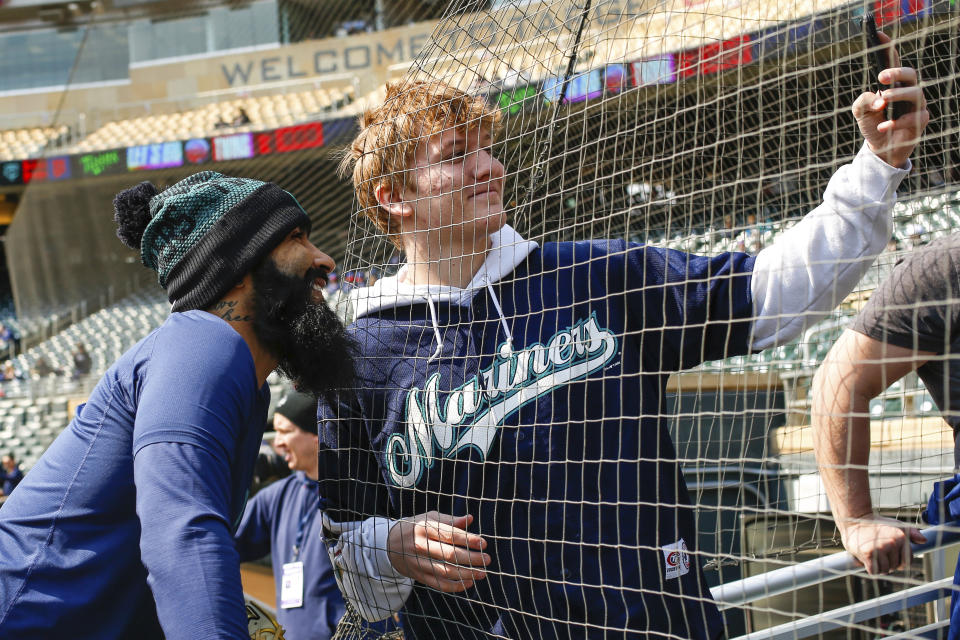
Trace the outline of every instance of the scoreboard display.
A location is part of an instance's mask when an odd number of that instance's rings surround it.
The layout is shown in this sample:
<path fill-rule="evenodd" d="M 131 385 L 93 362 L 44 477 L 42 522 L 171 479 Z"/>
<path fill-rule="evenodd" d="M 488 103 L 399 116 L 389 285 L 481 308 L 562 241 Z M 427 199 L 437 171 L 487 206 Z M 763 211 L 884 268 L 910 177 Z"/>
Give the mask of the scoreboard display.
<path fill-rule="evenodd" d="M 324 124 L 319 121 L 266 131 L 154 143 L 66 156 L 0 162 L 0 186 L 22 185 L 34 182 L 49 182 L 74 178 L 103 176 L 236 160 L 245 160 L 257 157 L 320 147 L 324 146 Z"/>

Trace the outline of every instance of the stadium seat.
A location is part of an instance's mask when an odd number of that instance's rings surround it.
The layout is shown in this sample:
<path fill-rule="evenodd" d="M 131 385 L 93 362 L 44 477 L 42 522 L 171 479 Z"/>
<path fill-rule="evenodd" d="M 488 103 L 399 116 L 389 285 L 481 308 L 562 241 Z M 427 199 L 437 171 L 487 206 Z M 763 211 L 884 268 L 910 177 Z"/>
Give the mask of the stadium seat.
<path fill-rule="evenodd" d="M 297 92 L 231 99 L 184 111 L 108 122 L 83 139 L 76 142 L 70 149 L 71 153 L 85 152 L 134 145 L 261 130 L 291 125 L 316 119 L 322 115 L 341 112 L 345 115 L 353 115 L 360 108 L 353 86 L 348 85 L 309 89 Z M 240 108 L 244 110 L 250 120 L 248 124 L 236 126 L 232 124 L 238 116 Z M 0 154 L 4 148 L 0 141 Z"/>
<path fill-rule="evenodd" d="M 45 127 L 38 127 L 0 131 L 0 160 L 26 159 L 40 156 L 48 145 L 60 145 L 68 138 L 70 129 L 64 125 Z"/>

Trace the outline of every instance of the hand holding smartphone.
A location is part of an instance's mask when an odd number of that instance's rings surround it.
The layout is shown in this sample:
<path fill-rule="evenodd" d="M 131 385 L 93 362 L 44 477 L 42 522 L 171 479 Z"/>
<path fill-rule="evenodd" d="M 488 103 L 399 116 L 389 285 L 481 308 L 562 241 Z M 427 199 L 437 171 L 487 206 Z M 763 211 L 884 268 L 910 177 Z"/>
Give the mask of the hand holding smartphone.
<path fill-rule="evenodd" d="M 890 48 L 880 40 L 874 14 L 869 13 L 863 18 L 862 23 L 870 58 L 870 67 L 871 77 L 874 82 L 879 82 L 878 77 L 881 71 L 894 66 L 893 62 L 889 57 Z M 887 120 L 895 120 L 912 110 L 912 103 L 905 101 L 894 101 L 889 103 L 886 110 Z M 895 88 L 903 86 L 900 82 L 896 82 L 891 86 Z"/>

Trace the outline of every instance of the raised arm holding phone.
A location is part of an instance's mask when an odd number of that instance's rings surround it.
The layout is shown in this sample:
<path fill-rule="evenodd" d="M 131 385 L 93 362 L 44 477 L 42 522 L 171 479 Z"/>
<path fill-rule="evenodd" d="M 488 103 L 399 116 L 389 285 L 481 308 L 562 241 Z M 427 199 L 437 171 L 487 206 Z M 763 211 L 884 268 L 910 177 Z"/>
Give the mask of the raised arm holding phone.
<path fill-rule="evenodd" d="M 502 195 L 506 170 L 493 153 L 500 113 L 479 100 L 441 83 L 388 84 L 386 104 L 366 111 L 346 162 L 363 212 L 405 254 L 399 273 L 357 292 L 357 312 L 351 330 L 361 346 L 357 397 L 340 407 L 320 406 L 320 481 L 331 521 L 343 516 L 356 522 L 328 526 L 331 557 L 347 599 L 372 620 L 402 608 L 405 637 L 609 637 L 605 630 L 618 629 L 618 637 L 715 638 L 724 627 L 700 570 L 694 511 L 662 412 L 667 373 L 788 342 L 830 312 L 853 288 L 889 241 L 897 187 L 911 167 L 909 157 L 929 118 L 915 72 L 895 59 L 876 81 L 891 88 L 859 95 L 852 109 L 866 142 L 853 160 L 837 170 L 824 191 L 823 202 L 756 256 L 733 252 L 705 257 L 617 240 L 534 243 L 507 225 Z M 887 104 L 909 102 L 910 112 L 891 122 L 884 117 Z"/>

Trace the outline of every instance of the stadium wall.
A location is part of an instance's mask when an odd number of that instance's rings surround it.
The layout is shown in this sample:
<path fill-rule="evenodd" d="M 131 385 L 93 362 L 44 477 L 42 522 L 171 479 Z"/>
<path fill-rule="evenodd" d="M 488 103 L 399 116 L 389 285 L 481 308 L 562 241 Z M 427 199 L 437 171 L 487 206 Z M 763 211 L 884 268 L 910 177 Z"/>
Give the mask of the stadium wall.
<path fill-rule="evenodd" d="M 325 83 L 352 84 L 355 80 L 359 91 L 368 93 L 384 82 L 390 66 L 410 61 L 429 40 L 437 23 L 425 22 L 381 31 L 272 47 L 260 47 L 130 64 L 128 80 L 15 91 L 0 93 L 0 113 L 19 114 L 20 127 L 47 123 L 37 120 L 38 115 L 60 114 L 62 120 L 72 114 L 87 114 L 88 119 L 100 122 L 180 109 L 202 102 L 212 102 L 257 88 L 281 90 L 286 86 L 303 83 L 312 86 L 321 86 Z M 4 116 L 4 129 L 16 121 Z"/>

